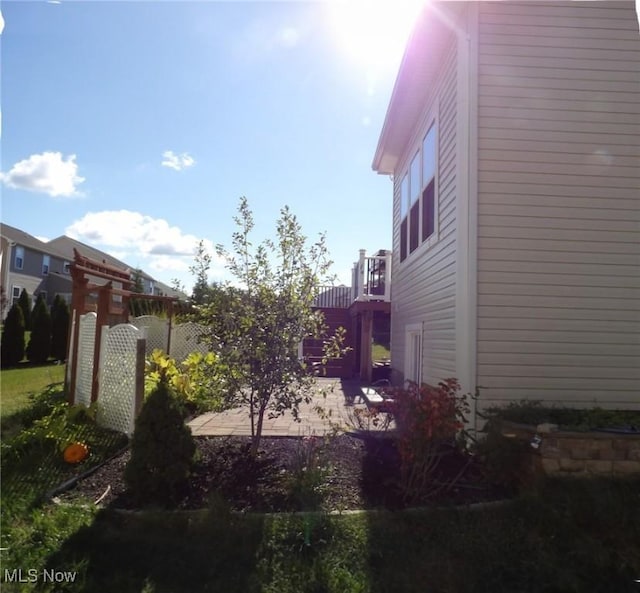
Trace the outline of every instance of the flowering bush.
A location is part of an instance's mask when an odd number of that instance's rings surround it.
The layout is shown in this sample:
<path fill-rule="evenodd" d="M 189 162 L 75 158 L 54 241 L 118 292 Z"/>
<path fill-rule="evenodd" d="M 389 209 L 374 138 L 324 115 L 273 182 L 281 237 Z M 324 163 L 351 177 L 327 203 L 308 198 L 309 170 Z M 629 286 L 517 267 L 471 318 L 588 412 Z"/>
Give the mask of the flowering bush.
<path fill-rule="evenodd" d="M 433 478 L 441 458 L 456 449 L 462 440 L 458 438 L 463 432 L 465 419 L 470 410 L 467 395 L 459 395 L 460 387 L 457 379 L 447 379 L 434 387 L 424 384 L 420 386 L 410 381 L 407 388 L 389 388 L 385 391 L 393 400 L 392 407 L 397 429 L 396 442 L 401 461 L 401 486 L 406 502 L 415 501 L 429 496 L 449 486 L 451 482 L 444 484 Z"/>

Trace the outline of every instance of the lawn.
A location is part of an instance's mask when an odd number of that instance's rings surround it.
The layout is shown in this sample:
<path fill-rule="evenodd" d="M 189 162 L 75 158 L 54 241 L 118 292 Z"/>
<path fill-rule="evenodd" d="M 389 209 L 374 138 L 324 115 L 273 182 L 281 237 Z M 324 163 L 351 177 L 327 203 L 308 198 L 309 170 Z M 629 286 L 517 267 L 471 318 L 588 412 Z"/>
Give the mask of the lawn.
<path fill-rule="evenodd" d="M 4 369 L 0 371 L 0 418 L 10 416 L 27 407 L 30 403 L 29 395 L 41 392 L 48 384 L 61 383 L 64 379 L 65 365 L 50 364 L 34 366 L 26 364 L 16 368 Z"/>
<path fill-rule="evenodd" d="M 64 586 L 4 586 L 3 591 L 41 591 L 145 593 L 155 592 L 194 593 L 209 591 L 271 593 L 337 593 L 540 592 L 637 593 L 640 570 L 640 527 L 639 482 L 549 481 L 536 493 L 502 505 L 477 510 L 465 509 L 422 510 L 334 515 L 302 513 L 275 515 L 230 513 L 220 500 L 212 500 L 209 509 L 197 512 L 151 512 L 124 514 L 107 510 L 96 513 L 84 508 L 46 506 L 36 512 L 10 543 L 13 547 L 5 558 L 4 568 L 34 567 L 76 573 L 76 583 Z"/>
<path fill-rule="evenodd" d="M 275 593 L 424 593 L 537 592 L 639 593 L 640 570 L 640 480 L 547 480 L 512 500 L 478 508 L 459 507 L 331 514 L 325 512 L 267 513 L 233 513 L 222 496 L 213 492 L 202 510 L 125 512 L 107 508 L 99 511 L 91 504 L 58 505 L 43 501 L 40 495 L 81 469 L 65 468 L 55 448 L 39 444 L 17 463 L 3 466 L 2 497 L 2 592 L 91 593 L 162 593 L 236 592 Z M 116 444 L 101 432 L 91 428 L 86 438 L 96 464 L 112 454 Z M 36 582 L 16 582 L 20 570 L 38 575 Z M 46 582 L 43 576 L 55 574 L 67 582 Z"/>

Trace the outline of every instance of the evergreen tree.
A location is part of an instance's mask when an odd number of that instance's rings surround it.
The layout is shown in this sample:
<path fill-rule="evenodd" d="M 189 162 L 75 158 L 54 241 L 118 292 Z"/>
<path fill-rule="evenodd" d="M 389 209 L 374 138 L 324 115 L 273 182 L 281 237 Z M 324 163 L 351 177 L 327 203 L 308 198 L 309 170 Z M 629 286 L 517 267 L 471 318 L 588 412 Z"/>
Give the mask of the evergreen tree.
<path fill-rule="evenodd" d="M 26 289 L 23 289 L 20 295 L 18 302 L 22 310 L 24 322 L 25 331 L 30 331 L 32 328 L 32 303 L 28 293 L 27 293 Z"/>
<path fill-rule="evenodd" d="M 10 309 L 4 323 L 0 347 L 0 352 L 1 366 L 4 367 L 16 365 L 24 358 L 25 350 L 25 334 L 24 319 L 22 309 L 18 303 L 15 303 Z"/>
<path fill-rule="evenodd" d="M 51 354 L 54 359 L 62 361 L 66 359 L 67 351 L 66 353 L 68 336 L 70 317 L 69 309 L 65 300 L 60 295 L 56 295 L 51 312 L 51 331 L 52 335 L 51 342 Z"/>
<path fill-rule="evenodd" d="M 27 357 L 30 362 L 43 363 L 47 361 L 49 357 L 51 349 L 51 316 L 42 294 L 40 294 L 37 299 L 33 312 L 32 319 L 32 327 L 30 340 L 27 349 Z"/>
<path fill-rule="evenodd" d="M 126 485 L 139 503 L 169 505 L 176 503 L 193 465 L 196 447 L 190 429 L 185 423 L 176 400 L 163 378 L 147 399 L 136 421 L 131 446 L 131 457 L 125 469 L 124 477 Z"/>

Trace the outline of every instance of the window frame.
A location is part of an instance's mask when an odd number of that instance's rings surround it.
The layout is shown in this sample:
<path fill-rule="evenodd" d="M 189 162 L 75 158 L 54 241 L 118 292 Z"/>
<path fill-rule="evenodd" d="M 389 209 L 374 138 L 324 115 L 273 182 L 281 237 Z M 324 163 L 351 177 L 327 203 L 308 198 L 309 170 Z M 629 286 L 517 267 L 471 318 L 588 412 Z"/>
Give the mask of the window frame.
<path fill-rule="evenodd" d="M 405 346 L 404 381 L 413 381 L 418 385 L 422 385 L 424 345 L 423 327 L 421 323 L 413 323 L 405 325 Z"/>
<path fill-rule="evenodd" d="M 400 186 L 400 227 L 399 231 L 400 253 L 400 263 L 403 263 L 415 253 L 428 249 L 438 241 L 439 233 L 438 180 L 439 174 L 439 133 L 438 118 L 434 115 L 425 119 L 429 124 L 426 128 L 426 132 L 420 137 L 418 150 L 410 152 L 411 157 L 405 164 Z M 431 204 L 430 234 L 425 236 L 424 226 L 430 219 L 426 217 L 425 208 Z M 429 147 L 432 155 L 430 167 L 426 168 L 425 151 Z M 419 190 L 413 189 L 417 178 Z M 418 175 L 414 174 L 417 160 Z M 412 146 L 416 144 L 418 139 L 414 139 Z M 430 173 L 429 179 L 423 178 Z"/>
<path fill-rule="evenodd" d="M 12 284 L 11 302 L 11 306 L 18 302 L 23 288 L 22 286 L 16 284 Z M 15 294 L 17 288 L 17 297 Z"/>
<path fill-rule="evenodd" d="M 43 254 L 42 269 L 42 275 L 45 276 L 49 274 L 50 272 L 51 264 L 51 260 L 50 255 L 46 254 Z"/>
<path fill-rule="evenodd" d="M 25 254 L 24 247 L 16 244 L 14 254 L 14 269 L 19 270 L 24 270 L 24 264 Z M 18 260 L 20 260 L 20 265 L 18 265 Z"/>

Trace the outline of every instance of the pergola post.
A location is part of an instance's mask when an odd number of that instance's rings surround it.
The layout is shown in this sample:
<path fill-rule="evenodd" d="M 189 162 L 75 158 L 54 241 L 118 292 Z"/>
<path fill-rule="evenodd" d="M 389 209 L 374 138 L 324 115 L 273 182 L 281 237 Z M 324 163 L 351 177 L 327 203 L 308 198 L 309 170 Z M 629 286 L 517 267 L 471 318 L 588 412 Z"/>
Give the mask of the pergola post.
<path fill-rule="evenodd" d="M 360 375 L 361 379 L 371 383 L 372 377 L 372 357 L 371 346 L 373 323 L 373 312 L 370 310 L 364 310 L 361 315 L 360 357 Z"/>

